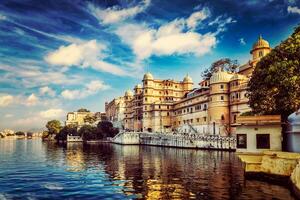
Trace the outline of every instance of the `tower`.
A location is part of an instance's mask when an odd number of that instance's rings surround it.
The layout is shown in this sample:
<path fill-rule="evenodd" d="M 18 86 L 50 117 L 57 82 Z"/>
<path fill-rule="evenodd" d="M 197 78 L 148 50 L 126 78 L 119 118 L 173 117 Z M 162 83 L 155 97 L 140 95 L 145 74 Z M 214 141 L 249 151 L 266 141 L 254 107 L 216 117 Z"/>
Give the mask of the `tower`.
<path fill-rule="evenodd" d="M 250 52 L 252 55 L 252 60 L 251 62 L 252 66 L 255 66 L 259 60 L 270 52 L 271 50 L 270 46 L 268 41 L 264 40 L 261 35 L 260 35 L 257 41 L 257 42 L 254 43 L 251 51 Z"/>

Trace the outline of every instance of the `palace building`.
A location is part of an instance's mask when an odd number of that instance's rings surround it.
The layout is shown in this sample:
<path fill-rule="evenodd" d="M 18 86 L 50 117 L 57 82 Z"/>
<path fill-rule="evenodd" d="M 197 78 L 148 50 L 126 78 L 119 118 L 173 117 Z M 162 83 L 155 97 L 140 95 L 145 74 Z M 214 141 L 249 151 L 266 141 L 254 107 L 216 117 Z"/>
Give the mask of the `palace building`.
<path fill-rule="evenodd" d="M 121 123 L 124 129 L 128 131 L 170 132 L 196 133 L 201 134 L 219 135 L 224 136 L 235 133 L 237 124 L 236 122 L 237 116 L 251 110 L 248 104 L 248 100 L 246 92 L 248 82 L 257 63 L 261 58 L 269 53 L 271 49 L 268 42 L 260 36 L 250 52 L 252 56 L 251 60 L 244 65 L 240 66 L 237 73 L 230 73 L 225 71 L 219 70 L 213 73 L 209 80 L 204 80 L 200 82 L 198 87 L 194 88 L 192 79 L 187 74 L 182 81 L 177 81 L 168 79 L 164 80 L 155 79 L 152 74 L 148 72 L 144 75 L 142 83 L 135 86 L 133 92 L 129 90 L 124 95 L 113 100 L 109 103 L 105 103 L 105 108 L 108 119 L 112 121 Z"/>

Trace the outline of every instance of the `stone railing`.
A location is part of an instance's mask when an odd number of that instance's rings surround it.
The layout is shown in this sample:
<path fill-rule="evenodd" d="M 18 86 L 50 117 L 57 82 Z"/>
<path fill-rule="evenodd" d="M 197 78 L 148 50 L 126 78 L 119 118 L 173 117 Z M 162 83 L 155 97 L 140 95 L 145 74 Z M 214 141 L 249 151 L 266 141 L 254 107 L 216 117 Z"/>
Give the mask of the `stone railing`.
<path fill-rule="evenodd" d="M 144 145 L 167 146 L 172 147 L 193 148 L 206 149 L 229 150 L 236 150 L 236 137 L 226 137 L 211 135 L 189 134 L 180 134 L 170 133 L 166 134 L 162 133 L 136 132 L 125 132 L 119 134 L 113 138 L 112 137 L 112 142 L 122 144 L 140 144 Z"/>

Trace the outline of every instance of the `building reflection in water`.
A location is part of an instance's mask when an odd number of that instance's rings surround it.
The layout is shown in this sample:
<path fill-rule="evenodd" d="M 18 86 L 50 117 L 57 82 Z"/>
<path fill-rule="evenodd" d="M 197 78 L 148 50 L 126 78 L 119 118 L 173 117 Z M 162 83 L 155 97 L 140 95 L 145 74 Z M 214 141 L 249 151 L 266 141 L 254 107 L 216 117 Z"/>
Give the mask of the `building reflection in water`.
<path fill-rule="evenodd" d="M 130 199 L 136 198 L 145 199 L 249 199 L 249 197 L 254 197 L 251 199 L 267 199 L 273 196 L 274 191 L 277 191 L 279 199 L 285 199 L 287 189 L 262 182 L 254 181 L 245 181 L 244 178 L 242 164 L 234 153 L 218 151 L 209 151 L 186 149 L 157 147 L 149 146 L 126 146 L 103 143 L 90 145 L 74 144 L 69 145 L 62 148 L 55 145 L 48 144 L 46 149 L 48 158 L 54 163 L 61 163 L 59 167 L 63 167 L 70 172 L 80 172 L 81 178 L 85 180 L 87 185 L 91 184 L 97 187 L 106 187 L 113 188 L 115 193 L 125 194 Z"/>
<path fill-rule="evenodd" d="M 212 199 L 210 198 L 219 199 L 226 198 L 237 195 L 241 189 L 243 181 L 243 173 L 241 165 L 237 158 L 233 153 L 216 151 L 201 151 L 184 149 L 152 147 L 148 146 L 126 146 L 105 144 L 99 145 L 84 146 L 85 153 L 97 158 L 99 162 L 103 162 L 105 170 L 113 180 L 127 180 L 121 184 L 125 188 L 123 192 L 129 195 L 135 194 L 138 197 L 142 197 L 148 199 L 182 199 L 193 198 Z"/>

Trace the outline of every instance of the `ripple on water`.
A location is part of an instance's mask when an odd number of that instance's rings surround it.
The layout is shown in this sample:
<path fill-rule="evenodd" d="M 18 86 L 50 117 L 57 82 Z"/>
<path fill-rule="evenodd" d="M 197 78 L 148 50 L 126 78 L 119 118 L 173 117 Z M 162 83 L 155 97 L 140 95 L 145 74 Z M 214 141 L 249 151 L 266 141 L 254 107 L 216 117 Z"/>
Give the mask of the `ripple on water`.
<path fill-rule="evenodd" d="M 55 183 L 46 183 L 42 186 L 50 190 L 63 190 L 64 189 L 63 186 L 59 185 L 61 184 Z"/>

